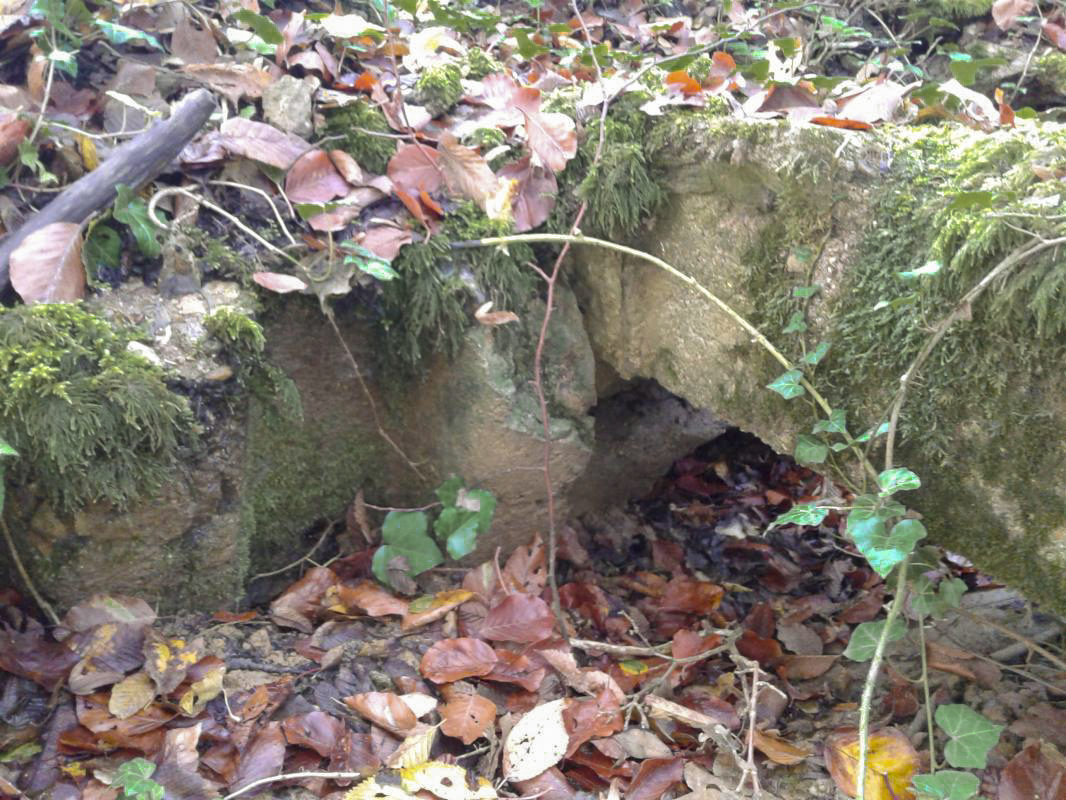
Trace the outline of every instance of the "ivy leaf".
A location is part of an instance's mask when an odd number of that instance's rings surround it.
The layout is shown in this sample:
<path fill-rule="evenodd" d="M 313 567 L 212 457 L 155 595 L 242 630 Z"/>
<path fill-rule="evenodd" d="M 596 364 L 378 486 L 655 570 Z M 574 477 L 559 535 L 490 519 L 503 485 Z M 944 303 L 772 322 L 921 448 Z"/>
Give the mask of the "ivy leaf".
<path fill-rule="evenodd" d="M 936 723 L 952 738 L 944 747 L 944 754 L 947 761 L 952 767 L 983 769 L 987 766 L 987 754 L 998 741 L 1004 726 L 995 724 L 963 703 L 938 706 L 935 715 Z"/>
<path fill-rule="evenodd" d="M 157 229 L 148 216 L 147 204 L 139 197 L 133 191 L 129 186 L 119 184 L 116 188 L 117 193 L 114 205 L 113 215 L 115 219 L 127 225 L 130 229 L 142 254 L 149 258 L 155 258 L 161 255 L 162 249 L 157 236 Z"/>
<path fill-rule="evenodd" d="M 459 492 L 463 487 L 463 481 L 461 477 L 453 475 L 440 486 L 436 491 L 436 493 L 443 506 L 448 507 L 455 506 L 457 502 Z"/>
<path fill-rule="evenodd" d="M 919 800 L 967 800 L 976 796 L 980 786 L 980 782 L 977 776 L 971 773 L 952 770 L 942 770 L 935 774 L 916 775 L 913 779 L 913 786 L 918 791 Z"/>
<path fill-rule="evenodd" d="M 870 517 L 861 514 L 857 519 L 854 511 L 848 516 L 847 531 L 861 552 L 883 578 L 913 550 L 915 543 L 926 536 L 926 530 L 920 521 L 911 519 L 900 520 L 888 533 L 884 520 L 878 515 Z"/>
<path fill-rule="evenodd" d="M 846 434 L 846 412 L 841 409 L 834 409 L 827 420 L 821 420 L 817 422 L 812 430 L 812 433 L 819 433 L 824 432 Z"/>
<path fill-rule="evenodd" d="M 828 455 L 829 449 L 827 445 L 816 437 L 809 434 L 801 434 L 798 438 L 794 453 L 795 460 L 800 463 L 811 464 L 822 463 Z"/>
<path fill-rule="evenodd" d="M 917 475 L 907 468 L 896 468 L 881 472 L 878 479 L 883 494 L 889 494 L 903 490 L 913 490 L 919 488 L 921 483 Z"/>
<path fill-rule="evenodd" d="M 769 529 L 788 524 L 794 524 L 804 526 L 812 526 L 819 525 L 828 514 L 829 509 L 817 506 L 813 503 L 798 504 L 788 511 L 780 515 L 770 523 Z"/>
<path fill-rule="evenodd" d="M 428 534 L 428 520 L 424 512 L 402 512 L 392 511 L 386 516 L 382 528 L 382 537 L 383 545 L 375 552 L 372 562 L 372 572 L 383 583 L 391 585 L 388 576 L 389 563 L 395 558 L 401 556 L 406 559 L 410 575 L 417 575 L 443 562 L 443 556 L 438 546 Z"/>
<path fill-rule="evenodd" d="M 783 333 L 801 333 L 806 331 L 808 327 L 805 321 L 804 314 L 800 311 L 796 311 L 791 315 L 787 324 L 782 330 Z"/>
<path fill-rule="evenodd" d="M 812 366 L 818 364 L 825 356 L 828 353 L 830 346 L 827 342 L 820 342 L 813 351 L 809 352 L 803 356 L 802 361 Z"/>
<path fill-rule="evenodd" d="M 871 429 L 865 432 L 854 440 L 858 443 L 867 442 L 870 438 L 883 435 L 888 432 L 890 425 L 886 422 L 880 425 L 875 431 Z"/>
<path fill-rule="evenodd" d="M 790 399 L 805 394 L 805 389 L 798 383 L 802 378 L 802 371 L 798 370 L 789 370 L 777 378 L 766 387 L 776 392 L 786 399 Z"/>
<path fill-rule="evenodd" d="M 819 288 L 818 286 L 803 286 L 799 287 L 794 287 L 791 294 L 796 298 L 808 298 L 816 294 Z"/>
<path fill-rule="evenodd" d="M 246 25 L 261 39 L 268 44 L 277 46 L 283 44 L 283 36 L 275 24 L 267 17 L 246 9 L 242 9 L 233 15 L 235 19 Z"/>
<path fill-rule="evenodd" d="M 141 40 L 157 50 L 163 51 L 164 49 L 160 42 L 154 37 L 140 30 L 123 25 L 109 22 L 99 19 L 94 19 L 93 24 L 100 28 L 107 38 L 114 44 L 124 44 L 128 42 Z"/>
<path fill-rule="evenodd" d="M 853 632 L 851 638 L 844 653 L 845 657 L 858 662 L 862 662 L 871 659 L 875 651 L 877 643 L 886 624 L 886 620 L 862 623 Z M 895 618 L 889 630 L 888 641 L 893 642 L 898 640 L 906 634 L 906 625 L 901 619 Z"/>

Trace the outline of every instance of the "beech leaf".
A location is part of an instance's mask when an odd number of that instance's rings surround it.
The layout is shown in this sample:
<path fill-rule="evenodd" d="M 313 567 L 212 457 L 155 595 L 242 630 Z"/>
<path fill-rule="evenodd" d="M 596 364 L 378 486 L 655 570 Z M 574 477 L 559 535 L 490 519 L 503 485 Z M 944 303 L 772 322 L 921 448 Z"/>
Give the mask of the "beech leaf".
<path fill-rule="evenodd" d="M 42 303 L 72 302 L 85 297 L 86 283 L 85 271 L 81 261 L 82 241 L 80 224 L 68 222 L 57 222 L 45 226 L 27 236 L 10 255 L 10 280 L 15 290 L 27 304 Z"/>
<path fill-rule="evenodd" d="M 466 678 L 485 675 L 491 672 L 496 662 L 496 654 L 488 644 L 479 639 L 463 637 L 442 640 L 435 643 L 426 651 L 421 661 L 420 670 L 423 676 L 435 683 L 448 683 Z"/>

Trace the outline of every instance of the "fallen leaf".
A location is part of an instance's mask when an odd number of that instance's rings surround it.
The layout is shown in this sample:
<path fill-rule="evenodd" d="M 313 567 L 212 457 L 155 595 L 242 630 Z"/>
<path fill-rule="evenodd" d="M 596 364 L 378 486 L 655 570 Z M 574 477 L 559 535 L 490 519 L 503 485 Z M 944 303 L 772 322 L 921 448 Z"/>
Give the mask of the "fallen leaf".
<path fill-rule="evenodd" d="M 994 22 L 1001 30 L 1005 30 L 1013 25 L 1019 16 L 1028 15 L 1034 8 L 1033 0 L 994 0 L 991 11 Z"/>
<path fill-rule="evenodd" d="M 680 757 L 670 757 L 668 758 L 650 758 L 642 762 L 637 772 L 626 791 L 625 800 L 658 800 L 675 784 L 681 782 L 683 776 L 684 762 Z"/>
<path fill-rule="evenodd" d="M 474 315 L 479 324 L 488 327 L 496 327 L 501 325 L 519 321 L 519 317 L 514 312 L 508 311 L 490 311 L 493 305 L 493 301 L 489 301 L 479 306 Z"/>
<path fill-rule="evenodd" d="M 523 115 L 530 148 L 540 163 L 557 173 L 564 169 L 568 161 L 576 155 L 577 143 L 575 124 L 571 118 L 561 113 L 547 113 L 540 111 L 540 90 L 524 87 L 515 90 L 512 94 L 513 104 Z"/>
<path fill-rule="evenodd" d="M 237 106 L 240 100 L 245 98 L 254 99 L 261 98 L 264 90 L 273 82 L 269 72 L 247 64 L 227 63 L 229 64 L 190 64 L 180 68 L 182 72 L 203 83 L 226 98 L 233 106 Z M 235 117 L 228 121 L 242 119 Z"/>
<path fill-rule="evenodd" d="M 779 736 L 755 729 L 753 736 L 754 746 L 774 763 L 785 765 L 794 765 L 802 762 L 810 756 L 810 750 L 791 744 Z"/>
<path fill-rule="evenodd" d="M 870 733 L 868 744 L 867 771 L 865 783 L 865 795 L 868 800 L 913 800 L 914 792 L 911 786 L 911 780 L 918 768 L 918 755 L 905 734 L 893 727 Z M 839 790 L 851 797 L 856 796 L 858 757 L 858 731 L 850 730 L 832 734 L 827 738 L 824 751 L 827 767 Z"/>
<path fill-rule="evenodd" d="M 81 259 L 83 242 L 79 223 L 57 222 L 45 226 L 27 236 L 9 256 L 10 280 L 14 289 L 27 304 L 40 303 L 73 302 L 85 297 L 86 278 Z"/>
<path fill-rule="evenodd" d="M 499 179 L 492 171 L 485 159 L 477 150 L 462 146 L 454 135 L 446 132 L 441 135 L 438 151 L 440 167 L 449 190 L 454 194 L 473 201 L 484 211 L 487 207 L 487 201 L 497 191 Z"/>
<path fill-rule="evenodd" d="M 298 277 L 280 273 L 266 272 L 254 272 L 252 276 L 253 281 L 267 289 L 276 293 L 283 294 L 296 291 L 303 291 L 307 289 L 307 284 Z"/>
<path fill-rule="evenodd" d="M 285 179 L 285 194 L 292 203 L 323 203 L 347 194 L 350 187 L 335 166 L 329 155 L 324 150 L 316 149 L 302 154 L 290 167 Z"/>
<path fill-rule="evenodd" d="M 435 683 L 447 683 L 470 677 L 481 676 L 491 672 L 496 662 L 496 654 L 488 644 L 479 639 L 464 637 L 440 640 L 434 643 L 422 657 L 420 669 L 422 675 Z"/>
<path fill-rule="evenodd" d="M 220 143 L 230 153 L 261 162 L 286 171 L 302 154 L 312 149 L 306 141 L 295 135 L 283 132 L 268 124 L 245 119 L 240 117 L 232 117 L 220 125 Z"/>
<path fill-rule="evenodd" d="M 521 717 L 510 731 L 504 743 L 502 764 L 504 777 L 512 781 L 521 781 L 533 778 L 558 763 L 567 751 L 569 739 L 563 719 L 563 711 L 567 702 L 564 698 L 537 706 Z"/>
<path fill-rule="evenodd" d="M 1001 775 L 999 787 L 999 800 L 1032 800 L 1036 798 L 1043 800 L 1066 800 L 1066 759 L 1054 745 L 1044 742 L 1034 742 L 1026 747 L 1008 762 Z"/>
<path fill-rule="evenodd" d="M 386 170 L 395 187 L 412 195 L 417 195 L 420 191 L 433 192 L 440 188 L 443 179 L 442 170 L 439 163 L 440 157 L 438 151 L 425 145 L 413 144 L 402 144 L 390 159 Z"/>
<path fill-rule="evenodd" d="M 464 744 L 469 745 L 482 736 L 496 718 L 496 705 L 490 700 L 477 694 L 471 687 L 461 688 L 460 684 L 444 685 L 441 690 L 446 703 L 438 709 L 442 720 L 441 729 L 444 734 L 461 740 Z"/>
<path fill-rule="evenodd" d="M 374 724 L 395 735 L 402 737 L 416 726 L 418 720 L 411 708 L 397 695 L 391 692 L 366 692 L 344 698 L 344 703 Z"/>
<path fill-rule="evenodd" d="M 507 641 L 525 643 L 537 642 L 548 638 L 552 635 L 555 625 L 555 617 L 547 603 L 539 597 L 515 593 L 507 596 L 489 610 L 488 614 L 479 632 L 483 638 L 495 641 Z"/>

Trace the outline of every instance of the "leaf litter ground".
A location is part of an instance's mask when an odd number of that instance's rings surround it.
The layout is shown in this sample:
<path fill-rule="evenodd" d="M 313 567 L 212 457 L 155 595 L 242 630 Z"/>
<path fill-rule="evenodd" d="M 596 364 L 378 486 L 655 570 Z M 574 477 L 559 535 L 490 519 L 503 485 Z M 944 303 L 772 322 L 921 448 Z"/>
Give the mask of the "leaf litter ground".
<path fill-rule="evenodd" d="M 161 619 L 135 598 L 97 596 L 72 609 L 53 633 L 23 614 L 26 605 L 14 590 L 5 591 L 0 649 L 0 794 L 62 798 L 121 798 L 112 783 L 120 764 L 145 757 L 168 798 L 271 797 L 490 799 L 497 796 L 595 796 L 725 798 L 751 795 L 750 785 L 735 793 L 747 766 L 755 766 L 765 798 L 833 797 L 847 750 L 866 667 L 841 655 L 856 624 L 876 618 L 885 600 L 886 585 L 844 541 L 841 520 L 831 514 L 818 529 L 788 526 L 763 534 L 769 522 L 792 504 L 838 490 L 748 436 L 734 432 L 678 460 L 647 498 L 565 527 L 560 540 L 559 593 L 568 642 L 552 612 L 543 541 L 471 569 L 438 569 L 419 577 L 419 597 L 400 597 L 374 583 L 369 572 L 371 549 L 340 553 L 326 565 L 310 567 L 263 610 Z M 939 567 L 976 589 L 966 610 L 935 625 L 926 636 L 933 705 L 965 703 L 1008 730 L 980 774 L 983 796 L 1009 797 L 1060 781 L 1064 768 L 1049 745 L 1066 748 L 1063 669 L 998 631 L 1006 629 L 1037 639 L 1061 635 L 1055 621 L 1028 609 L 1018 596 L 946 554 Z M 882 747 L 887 770 L 917 766 L 926 730 L 916 641 L 895 643 L 875 710 L 874 748 Z M 307 777 L 240 790 L 261 779 L 292 772 L 348 773 L 350 780 Z M 750 704 L 753 673 L 760 681 L 753 710 Z"/>

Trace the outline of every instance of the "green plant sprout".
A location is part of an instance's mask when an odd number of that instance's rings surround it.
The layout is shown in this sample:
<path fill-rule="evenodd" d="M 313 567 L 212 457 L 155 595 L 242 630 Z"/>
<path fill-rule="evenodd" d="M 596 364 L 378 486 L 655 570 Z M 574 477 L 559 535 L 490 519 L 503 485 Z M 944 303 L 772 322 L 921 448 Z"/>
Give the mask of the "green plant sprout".
<path fill-rule="evenodd" d="M 163 786 L 150 778 L 155 771 L 157 766 L 152 762 L 143 758 L 135 758 L 120 765 L 117 770 L 111 786 L 122 789 L 122 800 L 163 800 L 165 793 Z"/>
<path fill-rule="evenodd" d="M 475 550 L 478 537 L 489 532 L 497 501 L 491 492 L 481 489 L 467 489 L 459 476 L 452 476 L 436 490 L 442 508 L 433 524 L 433 537 L 429 533 L 429 517 L 425 511 L 389 511 L 382 526 L 382 543 L 373 556 L 372 571 L 381 583 L 397 588 L 390 574 L 395 569 L 409 577 L 417 575 L 443 563 L 442 545 L 451 559 L 460 559 Z"/>

